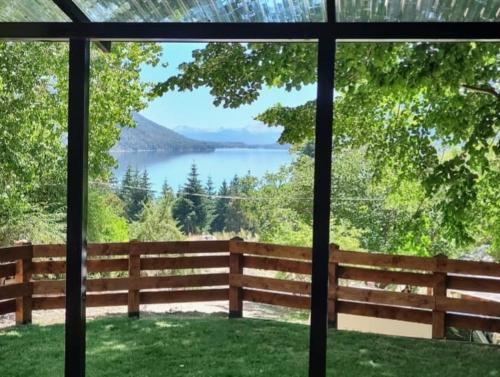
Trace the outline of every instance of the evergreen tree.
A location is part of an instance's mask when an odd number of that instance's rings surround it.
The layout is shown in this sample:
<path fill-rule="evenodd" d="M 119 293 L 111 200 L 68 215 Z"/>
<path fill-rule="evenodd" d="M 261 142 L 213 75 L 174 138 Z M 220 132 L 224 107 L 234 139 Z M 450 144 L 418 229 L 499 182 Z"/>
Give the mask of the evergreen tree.
<path fill-rule="evenodd" d="M 207 224 L 211 224 L 214 218 L 215 212 L 216 203 L 216 199 L 215 197 L 217 193 L 212 179 L 210 175 L 207 180 L 206 186 L 205 189 L 207 196 L 206 201 L 206 205 L 208 217 Z"/>
<path fill-rule="evenodd" d="M 148 174 L 146 169 L 142 174 L 137 168 L 132 168 L 129 166 L 122 180 L 120 189 L 119 190 L 119 197 L 124 203 L 124 208 L 126 216 L 129 221 L 137 221 L 144 207 L 152 198 L 151 185 Z"/>
<path fill-rule="evenodd" d="M 209 218 L 207 208 L 205 195 L 206 193 L 198 177 L 199 176 L 196 165 L 193 163 L 186 183 L 179 193 L 178 198 L 175 202 L 173 208 L 173 216 L 179 223 L 183 231 L 187 234 L 197 234 L 202 232 L 207 227 Z"/>
<path fill-rule="evenodd" d="M 229 200 L 227 197 L 229 194 L 229 188 L 226 181 L 224 180 L 221 185 L 218 192 L 219 198 L 217 198 L 214 212 L 214 216 L 210 228 L 211 232 L 222 232 L 226 230 L 226 219 L 228 218 L 229 206 Z"/>
<path fill-rule="evenodd" d="M 165 200 L 171 204 L 174 202 L 174 192 L 171 186 L 169 185 L 167 180 L 165 179 L 163 184 L 162 187 L 160 199 L 164 199 Z"/>

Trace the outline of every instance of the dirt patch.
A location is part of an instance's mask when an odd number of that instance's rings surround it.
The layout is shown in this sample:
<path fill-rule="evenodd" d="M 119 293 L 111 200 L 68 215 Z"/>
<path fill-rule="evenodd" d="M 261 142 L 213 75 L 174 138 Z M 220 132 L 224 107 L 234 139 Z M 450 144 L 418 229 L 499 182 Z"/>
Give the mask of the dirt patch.
<path fill-rule="evenodd" d="M 215 301 L 207 303 L 195 303 L 161 304 L 141 305 L 141 313 L 145 316 L 152 314 L 156 315 L 161 314 L 209 314 L 227 316 L 229 310 L 227 301 Z M 248 302 L 244 303 L 244 317 L 249 318 L 269 319 L 276 320 L 299 323 L 308 323 L 308 312 L 301 310 L 296 310 L 268 305 Z M 65 309 L 55 309 L 53 310 L 45 310 L 33 311 L 32 317 L 33 324 L 42 325 L 60 324 L 65 322 Z M 111 315 L 127 315 L 127 308 L 123 306 L 117 307 L 87 308 L 87 318 L 91 319 Z M 0 330 L 15 325 L 15 313 L 0 316 Z"/>

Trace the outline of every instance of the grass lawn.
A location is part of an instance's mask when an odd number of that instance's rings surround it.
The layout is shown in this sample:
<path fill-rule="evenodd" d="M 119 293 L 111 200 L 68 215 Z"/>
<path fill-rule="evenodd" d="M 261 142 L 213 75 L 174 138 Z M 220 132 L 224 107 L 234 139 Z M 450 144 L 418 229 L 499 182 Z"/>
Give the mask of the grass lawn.
<path fill-rule="evenodd" d="M 108 376 L 173 377 L 216 376 L 258 376 L 275 377 L 306 376 L 308 355 L 308 326 L 280 322 L 248 319 L 230 320 L 221 317 L 207 316 L 193 317 L 166 316 L 162 317 L 148 317 L 137 320 L 120 317 L 111 317 L 90 321 L 87 328 L 87 377 Z M 397 377 L 447 377 L 476 377 L 500 376 L 500 347 L 453 342 L 418 340 L 372 335 L 350 332 L 338 332 L 332 330 L 329 334 L 328 358 L 329 376 L 348 377 L 392 376 Z M 0 331 L 0 377 L 54 377 L 63 375 L 63 348 L 64 330 L 62 325 L 45 326 L 26 326 Z"/>

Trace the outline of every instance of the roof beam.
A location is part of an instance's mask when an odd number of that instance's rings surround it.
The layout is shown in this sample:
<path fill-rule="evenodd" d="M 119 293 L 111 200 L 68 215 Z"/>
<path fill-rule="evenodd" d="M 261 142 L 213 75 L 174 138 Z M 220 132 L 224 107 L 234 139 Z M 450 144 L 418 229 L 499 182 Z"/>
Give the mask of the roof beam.
<path fill-rule="evenodd" d="M 71 0 L 52 0 L 73 22 L 78 23 L 90 23 L 92 22 L 82 10 Z M 111 41 L 95 41 L 96 45 L 104 52 L 110 52 L 111 48 Z"/>
<path fill-rule="evenodd" d="M 465 41 L 469 40 L 486 41 L 500 41 L 500 25 L 494 22 L 476 23 L 390 23 L 230 23 L 110 23 L 101 22 L 81 23 L 29 23 L 0 23 L 0 39 L 51 40 L 68 40 L 72 38 L 87 38 L 95 40 L 156 41 L 216 41 L 283 40 L 316 40 L 322 37 L 331 38 L 341 41 L 433 41 L 437 40 L 450 41 Z"/>

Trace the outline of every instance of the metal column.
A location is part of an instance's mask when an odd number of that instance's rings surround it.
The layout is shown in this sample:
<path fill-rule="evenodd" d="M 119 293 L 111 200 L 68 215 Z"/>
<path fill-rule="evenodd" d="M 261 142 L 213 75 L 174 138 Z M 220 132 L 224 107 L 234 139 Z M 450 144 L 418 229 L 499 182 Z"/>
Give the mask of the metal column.
<path fill-rule="evenodd" d="M 69 53 L 69 84 L 68 107 L 68 152 L 67 183 L 67 252 L 66 285 L 65 366 L 65 377 L 85 377 L 85 353 L 86 271 L 86 253 L 87 243 L 86 239 L 87 217 L 88 156 L 88 136 L 89 130 L 88 123 L 89 101 L 89 39 L 71 39 Z"/>
<path fill-rule="evenodd" d="M 320 37 L 318 45 L 318 69 L 316 112 L 315 147 L 314 195 L 313 218 L 312 279 L 311 302 L 311 321 L 310 334 L 309 377 L 324 377 L 326 373 L 327 314 L 328 274 L 329 246 L 330 211 L 332 149 L 332 132 L 335 44 L 333 39 Z"/>

